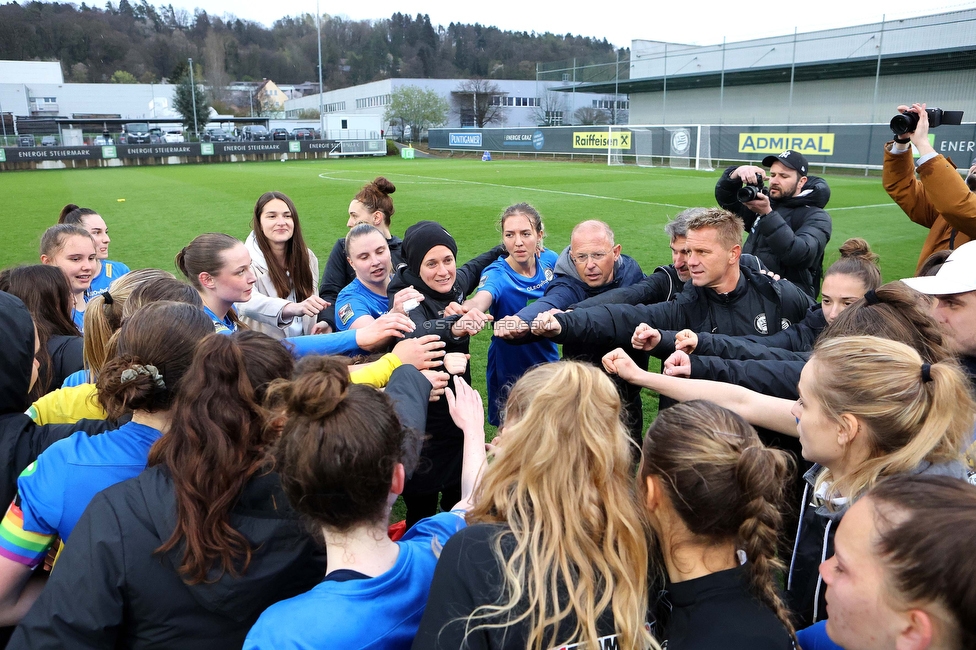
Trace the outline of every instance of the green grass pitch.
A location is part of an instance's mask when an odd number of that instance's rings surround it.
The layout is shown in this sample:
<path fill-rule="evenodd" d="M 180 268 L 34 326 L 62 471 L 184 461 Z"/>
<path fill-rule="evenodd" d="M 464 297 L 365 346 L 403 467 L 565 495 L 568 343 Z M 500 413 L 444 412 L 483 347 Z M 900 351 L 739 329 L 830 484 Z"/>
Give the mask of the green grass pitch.
<path fill-rule="evenodd" d="M 684 207 L 714 205 L 713 186 L 720 173 L 551 161 L 501 160 L 485 163 L 476 160 L 363 158 L 315 161 L 158 166 L 0 173 L 3 219 L 8 244 L 0 253 L 0 267 L 37 262 L 40 235 L 55 222 L 62 205 L 71 202 L 98 210 L 105 218 L 113 238 L 109 256 L 136 268 L 153 266 L 176 272 L 173 261 L 176 252 L 200 232 L 224 231 L 242 239 L 248 234 L 254 202 L 264 191 L 277 190 L 290 195 L 298 208 L 306 240 L 323 264 L 337 237 L 345 235 L 348 203 L 360 187 L 380 174 L 386 176 L 397 186 L 392 231 L 401 236 L 409 224 L 425 219 L 440 221 L 459 240 L 459 260 L 466 260 L 501 241 L 496 218 L 507 205 L 526 200 L 544 215 L 548 246 L 558 251 L 567 245 L 573 224 L 585 219 L 602 219 L 611 225 L 624 252 L 636 258 L 646 272 L 671 260 L 662 225 Z M 849 236 L 864 236 L 881 257 L 885 281 L 912 275 L 926 230 L 911 223 L 886 195 L 877 177 L 826 175 L 833 194 L 828 209 L 833 218 L 834 230 L 825 265 L 837 259 L 839 245 Z M 489 333 L 483 332 L 471 342 L 475 385 L 485 393 L 484 370 Z M 646 424 L 656 410 L 656 399 L 645 400 Z"/>

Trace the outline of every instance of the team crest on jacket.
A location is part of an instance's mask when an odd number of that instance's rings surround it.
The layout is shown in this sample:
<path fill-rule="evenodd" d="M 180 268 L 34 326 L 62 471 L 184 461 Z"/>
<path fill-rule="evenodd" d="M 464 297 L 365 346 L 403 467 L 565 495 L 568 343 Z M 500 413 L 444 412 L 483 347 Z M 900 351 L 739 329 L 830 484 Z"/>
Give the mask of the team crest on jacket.
<path fill-rule="evenodd" d="M 754 326 L 756 331 L 761 334 L 764 335 L 768 334 L 767 318 L 764 312 L 757 315 L 754 321 Z M 792 324 L 787 318 L 781 318 L 781 330 L 787 330 Z"/>

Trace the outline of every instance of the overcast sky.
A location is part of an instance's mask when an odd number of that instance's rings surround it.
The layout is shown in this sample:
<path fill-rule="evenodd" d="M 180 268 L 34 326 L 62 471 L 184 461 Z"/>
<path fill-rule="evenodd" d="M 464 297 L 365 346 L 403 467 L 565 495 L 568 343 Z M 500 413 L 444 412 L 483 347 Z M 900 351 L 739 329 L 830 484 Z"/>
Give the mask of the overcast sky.
<path fill-rule="evenodd" d="M 927 3 L 916 0 L 868 0 L 864 3 L 845 0 L 790 0 L 777 2 L 738 0 L 649 1 L 609 3 L 532 2 L 509 0 L 462 2 L 455 0 L 370 0 L 366 2 L 337 2 L 333 0 L 320 0 L 320 9 L 325 14 L 348 17 L 355 20 L 387 18 L 395 12 L 410 14 L 427 13 L 435 27 L 455 22 L 491 25 L 506 30 L 548 32 L 605 38 L 616 46 L 629 47 L 633 38 L 703 45 L 721 43 L 724 36 L 730 41 L 792 33 L 795 27 L 801 32 L 880 21 L 885 14 L 888 20 L 976 7 L 976 1 Z M 192 10 L 198 6 L 213 15 L 230 14 L 269 25 L 284 16 L 315 12 L 316 0 L 198 0 L 173 0 L 172 5 Z"/>

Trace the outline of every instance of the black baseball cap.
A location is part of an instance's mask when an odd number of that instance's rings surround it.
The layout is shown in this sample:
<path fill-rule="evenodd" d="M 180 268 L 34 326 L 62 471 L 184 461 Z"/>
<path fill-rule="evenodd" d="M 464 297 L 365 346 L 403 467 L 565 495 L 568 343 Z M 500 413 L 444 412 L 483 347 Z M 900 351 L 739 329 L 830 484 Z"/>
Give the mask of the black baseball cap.
<path fill-rule="evenodd" d="M 786 166 L 799 172 L 800 176 L 806 176 L 808 169 L 808 161 L 801 153 L 791 150 L 787 150 L 776 156 L 769 155 L 763 159 L 762 164 L 766 167 L 770 167 L 775 162 L 779 162 Z"/>

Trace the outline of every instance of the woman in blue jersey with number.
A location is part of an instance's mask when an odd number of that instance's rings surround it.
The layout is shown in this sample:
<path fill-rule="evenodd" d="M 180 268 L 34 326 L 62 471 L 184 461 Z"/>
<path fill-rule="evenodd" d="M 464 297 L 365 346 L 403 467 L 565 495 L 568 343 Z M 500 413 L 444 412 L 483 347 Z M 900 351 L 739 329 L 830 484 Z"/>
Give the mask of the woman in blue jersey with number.
<path fill-rule="evenodd" d="M 552 278 L 558 254 L 543 247 L 544 228 L 540 213 L 527 202 L 509 206 L 501 215 L 500 222 L 503 243 L 508 253 L 508 257 L 498 259 L 486 268 L 482 275 L 477 293 L 464 305 L 486 311 L 490 308 L 498 326 L 505 326 L 504 318 L 515 314 L 531 302 L 541 297 Z M 556 345 L 550 341 L 540 341 L 528 344 L 516 345 L 494 336 L 488 348 L 487 374 L 489 423 L 498 427 L 500 407 L 504 402 L 508 388 L 532 366 L 558 360 L 559 356 Z"/>
<path fill-rule="evenodd" d="M 390 311 L 405 314 L 411 306 L 410 299 L 418 302 L 424 299 L 423 295 L 412 286 L 398 291 L 393 298 L 394 303 L 391 309 L 387 291 L 393 270 L 391 254 L 385 234 L 371 224 L 361 223 L 353 227 L 345 238 L 345 249 L 348 262 L 357 277 L 339 292 L 335 307 L 337 331 L 364 328 L 381 315 Z"/>
<path fill-rule="evenodd" d="M 90 233 L 96 245 L 96 255 L 98 262 L 98 267 L 86 296 L 86 301 L 109 290 L 110 283 L 129 272 L 129 268 L 124 263 L 108 260 L 108 250 L 111 239 L 108 234 L 108 227 L 102 217 L 94 209 L 80 207 L 74 204 L 69 203 L 62 209 L 58 220 L 58 224 L 71 224 L 80 226 Z"/>

